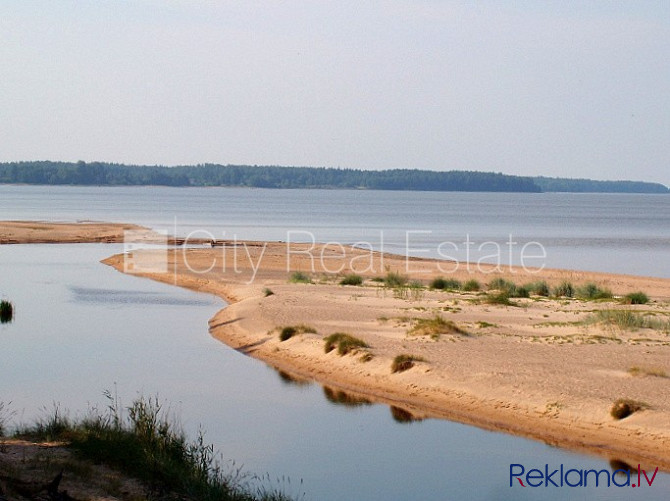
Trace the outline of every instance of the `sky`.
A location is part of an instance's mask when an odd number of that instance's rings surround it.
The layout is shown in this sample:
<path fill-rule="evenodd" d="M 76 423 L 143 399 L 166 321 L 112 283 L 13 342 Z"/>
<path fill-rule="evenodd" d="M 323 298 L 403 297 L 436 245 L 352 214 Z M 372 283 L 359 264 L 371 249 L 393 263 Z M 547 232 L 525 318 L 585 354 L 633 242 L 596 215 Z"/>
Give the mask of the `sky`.
<path fill-rule="evenodd" d="M 645 180 L 670 185 L 670 1 L 440 1 L 434 0 L 348 1 L 58 0 L 3 0 L 0 4 L 0 161 L 40 160 L 87 161 L 171 165 L 207 163 L 344 167 L 362 169 L 401 168 L 496 171 L 510 174 Z"/>

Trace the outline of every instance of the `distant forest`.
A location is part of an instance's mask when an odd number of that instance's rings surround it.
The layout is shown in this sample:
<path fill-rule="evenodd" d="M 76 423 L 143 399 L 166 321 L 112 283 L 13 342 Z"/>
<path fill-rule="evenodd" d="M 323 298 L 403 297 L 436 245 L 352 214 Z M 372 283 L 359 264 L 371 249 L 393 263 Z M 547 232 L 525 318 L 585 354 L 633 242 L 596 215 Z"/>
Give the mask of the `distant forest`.
<path fill-rule="evenodd" d="M 538 177 L 534 178 L 508 175 L 497 173 L 470 171 L 435 171 L 404 169 L 375 171 L 333 168 L 231 165 L 161 166 L 141 166 L 79 161 L 75 163 L 43 161 L 25 162 L 0 163 L 0 183 L 7 184 L 130 186 L 135 185 L 153 185 L 183 187 L 194 186 L 226 186 L 268 188 L 300 188 L 441 191 L 528 192 L 558 191 L 565 192 L 617 192 L 640 193 L 669 193 L 668 188 L 660 184 L 628 181 L 600 181 Z"/>

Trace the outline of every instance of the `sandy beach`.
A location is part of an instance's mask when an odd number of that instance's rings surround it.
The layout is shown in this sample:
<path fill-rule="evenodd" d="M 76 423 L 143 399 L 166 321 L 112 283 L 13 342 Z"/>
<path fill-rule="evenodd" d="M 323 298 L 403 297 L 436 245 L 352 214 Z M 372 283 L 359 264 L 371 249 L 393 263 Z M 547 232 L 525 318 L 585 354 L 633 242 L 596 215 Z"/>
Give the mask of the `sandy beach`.
<path fill-rule="evenodd" d="M 404 419 L 444 418 L 531 438 L 635 465 L 670 470 L 670 335 L 670 279 L 562 270 L 537 270 L 409 258 L 336 245 L 287 244 L 280 242 L 220 242 L 218 247 L 137 251 L 133 254 L 111 256 L 102 262 L 121 271 L 223 297 L 229 304 L 209 321 L 213 337 L 284 372 L 286 378 L 313 379 L 341 393 L 343 398 L 363 398 L 390 405 Z M 590 300 L 539 297 L 514 298 L 511 305 L 489 303 L 485 285 L 500 277 L 519 284 L 544 280 L 551 288 L 567 280 L 578 287 L 591 282 L 616 294 L 612 299 Z M 336 351 L 324 351 L 324 336 L 346 332 L 367 344 L 342 356 Z M 478 280 L 483 290 L 466 292 L 429 289 L 426 285 L 437 276 L 461 281 Z M 621 311 L 648 320 L 643 326 L 625 328 L 603 320 L 598 311 Z M 609 414 L 614 402 L 622 397 L 642 403 L 644 408 L 618 421 Z M 379 281 L 390 272 L 421 282 L 425 287 L 390 287 Z M 404 353 L 419 359 L 407 371 L 392 373 L 393 358 Z M 647 305 L 625 305 L 619 296 L 642 290 L 652 299 Z M 47 230 L 48 240 L 70 240 L 83 232 L 77 224 L 63 234 Z M 15 223 L 0 223 L 0 235 L 20 244 Z M 366 279 L 360 286 L 340 286 L 341 277 L 354 271 Z M 92 226 L 82 225 L 87 233 L 81 241 L 104 241 Z M 298 331 L 289 340 L 280 341 L 279 331 L 292 326 Z M 306 275 L 311 283 L 292 283 L 291 278 L 296 271 Z M 126 267 L 128 260 L 147 267 Z M 108 224 L 98 229 L 107 238 Z M 33 242 L 35 237 L 28 234 L 24 241 Z M 126 225 L 109 225 L 119 231 Z"/>
<path fill-rule="evenodd" d="M 167 273 L 133 271 L 141 276 L 221 296 L 231 304 L 209 320 L 212 335 L 235 349 L 265 361 L 295 379 L 308 378 L 357 397 L 389 404 L 409 419 L 440 417 L 529 437 L 555 445 L 586 451 L 630 464 L 670 469 L 670 378 L 670 344 L 667 323 L 670 318 L 670 280 L 610 274 L 557 270 L 527 271 L 516 268 L 497 269 L 493 266 L 461 266 L 447 275 L 443 270 L 456 264 L 375 253 L 360 249 L 263 242 L 239 242 L 216 249 L 178 249 L 143 259 L 167 260 Z M 487 304 L 485 293 L 387 287 L 373 279 L 392 271 L 426 283 L 438 275 L 460 280 L 477 279 L 483 286 L 500 277 L 520 284 L 544 279 L 551 287 L 567 280 L 578 286 L 591 282 L 616 293 L 613 299 L 593 301 L 536 297 L 513 299 L 513 305 Z M 598 320 L 598 310 L 626 310 L 658 320 L 661 326 L 626 329 Z M 342 356 L 324 350 L 324 337 L 338 332 L 351 334 L 369 345 Z M 643 403 L 644 409 L 618 421 L 609 414 L 614 402 L 622 397 Z M 405 372 L 391 373 L 391 362 L 400 353 L 424 359 Z M 642 290 L 653 299 L 646 305 L 624 305 L 616 296 Z M 353 270 L 367 278 L 361 286 L 338 285 L 342 277 Z M 433 336 L 421 329 L 437 316 L 449 325 Z M 282 342 L 278 333 L 286 326 L 297 327 L 298 334 Z M 291 273 L 303 272 L 313 283 L 290 283 Z M 118 255 L 103 261 L 122 271 L 124 256 Z"/>

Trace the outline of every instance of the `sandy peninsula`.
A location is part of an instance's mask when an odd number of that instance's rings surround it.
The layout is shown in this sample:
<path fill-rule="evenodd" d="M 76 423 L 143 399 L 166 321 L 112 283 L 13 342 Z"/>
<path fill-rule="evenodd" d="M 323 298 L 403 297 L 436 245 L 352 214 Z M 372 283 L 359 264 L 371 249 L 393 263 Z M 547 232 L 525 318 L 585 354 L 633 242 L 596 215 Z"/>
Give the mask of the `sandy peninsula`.
<path fill-rule="evenodd" d="M 220 296 L 230 304 L 210 319 L 210 331 L 215 338 L 282 371 L 282 376 L 297 382 L 310 378 L 328 387 L 333 399 L 368 400 L 389 404 L 395 418 L 406 421 L 436 416 L 541 440 L 551 444 L 597 454 L 614 461 L 670 471 L 670 279 L 548 269 L 539 270 L 410 258 L 337 245 L 237 242 L 213 242 L 210 248 L 173 247 L 166 250 L 141 250 L 108 258 L 103 262 L 121 271 Z M 6 243 L 116 241 L 131 225 L 0 222 L 0 241 Z M 498 278 L 520 284 L 545 280 L 550 288 L 567 281 L 578 287 L 591 283 L 615 293 L 614 298 L 595 300 L 544 297 L 514 298 L 509 305 L 490 302 L 488 286 Z M 336 349 L 326 353 L 324 337 L 337 333 L 346 333 L 367 344 L 341 356 Z M 460 281 L 477 280 L 483 290 L 432 290 L 426 286 L 437 276 Z M 640 403 L 642 409 L 618 421 L 609 414 L 614 402 L 622 397 Z M 643 290 L 652 300 L 645 305 L 626 305 L 620 300 L 622 295 Z M 417 359 L 408 370 L 392 373 L 392 360 L 403 353 Z M 382 281 L 390 273 L 416 282 L 415 286 L 390 286 Z M 360 286 L 339 285 L 343 277 L 354 272 L 365 278 Z M 635 321 L 627 326 L 609 320 L 618 313 Z M 296 334 L 282 342 L 279 333 L 286 327 L 294 327 Z M 291 282 L 296 271 L 308 278 L 309 283 Z"/>
<path fill-rule="evenodd" d="M 670 280 L 610 274 L 559 270 L 528 270 L 410 258 L 339 246 L 256 242 L 230 242 L 211 249 L 176 249 L 143 256 L 144 263 L 155 261 L 165 267 L 165 272 L 133 270 L 134 274 L 220 296 L 231 304 L 210 319 L 211 335 L 242 352 L 265 361 L 293 379 L 312 378 L 339 393 L 339 398 L 368 399 L 385 403 L 404 420 L 440 417 L 541 440 L 551 444 L 594 453 L 615 461 L 670 470 Z M 512 305 L 490 304 L 486 285 L 499 277 L 520 284 L 544 280 L 551 288 L 567 280 L 577 287 L 592 283 L 616 293 L 612 299 L 588 300 L 534 296 L 512 300 Z M 390 287 L 379 281 L 390 271 L 427 285 L 434 277 L 479 281 L 483 291 L 449 291 L 407 287 Z M 335 350 L 325 353 L 324 337 L 337 333 L 348 333 L 367 344 L 342 356 Z M 614 402 L 622 397 L 641 403 L 643 409 L 617 421 L 609 414 Z M 608 320 L 607 312 L 621 311 L 645 322 L 638 327 L 622 327 Z M 409 370 L 392 373 L 392 360 L 401 353 L 419 358 Z M 652 298 L 647 305 L 625 305 L 619 296 L 642 290 Z M 341 278 L 352 271 L 366 278 L 360 286 L 340 286 Z M 123 271 L 125 259 L 137 260 L 138 255 L 114 256 L 103 262 Z M 278 335 L 284 327 L 294 327 L 297 334 L 282 342 Z M 307 276 L 311 283 L 291 283 L 295 271 Z"/>

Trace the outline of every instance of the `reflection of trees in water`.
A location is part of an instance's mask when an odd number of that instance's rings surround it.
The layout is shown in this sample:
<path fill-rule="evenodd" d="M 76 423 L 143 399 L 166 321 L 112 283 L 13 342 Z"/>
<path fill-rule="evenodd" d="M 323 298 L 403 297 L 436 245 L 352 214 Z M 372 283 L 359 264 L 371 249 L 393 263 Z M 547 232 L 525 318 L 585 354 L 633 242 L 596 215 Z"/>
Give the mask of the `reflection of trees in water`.
<path fill-rule="evenodd" d="M 624 461 L 616 459 L 610 459 L 609 464 L 613 472 L 619 470 L 627 470 L 631 472 L 631 476 L 633 474 L 637 475 L 638 471 L 636 467 L 630 466 L 630 465 Z"/>
<path fill-rule="evenodd" d="M 390 410 L 393 418 L 396 422 L 403 423 L 419 422 L 423 420 L 423 418 L 416 417 L 410 412 L 402 408 L 394 406 L 390 406 Z"/>
<path fill-rule="evenodd" d="M 366 405 L 372 405 L 371 401 L 365 398 L 352 395 L 340 390 L 335 390 L 324 385 L 323 390 L 324 394 L 327 400 L 337 405 L 341 405 L 351 407 L 356 407 Z"/>
<path fill-rule="evenodd" d="M 312 381 L 302 378 L 296 377 L 282 370 L 276 369 L 277 372 L 282 382 L 288 385 L 300 386 L 305 387 L 303 386 L 308 386 L 312 384 Z"/>

